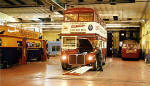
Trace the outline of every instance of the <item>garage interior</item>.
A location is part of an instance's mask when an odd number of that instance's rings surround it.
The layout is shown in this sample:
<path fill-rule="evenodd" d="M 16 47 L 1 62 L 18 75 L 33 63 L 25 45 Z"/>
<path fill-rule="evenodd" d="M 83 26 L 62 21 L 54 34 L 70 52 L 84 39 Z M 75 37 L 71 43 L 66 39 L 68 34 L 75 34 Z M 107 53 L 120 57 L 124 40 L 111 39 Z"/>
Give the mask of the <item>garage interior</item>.
<path fill-rule="evenodd" d="M 149 60 L 150 58 L 150 0 L 0 0 L 0 62 L 0 86 L 63 86 L 101 86 L 150 86 L 150 68 L 149 63 L 144 60 L 149 56 Z M 74 8 L 92 8 L 100 17 L 104 21 L 106 25 L 107 35 L 107 44 L 106 62 L 103 67 L 103 71 L 95 71 L 89 70 L 82 74 L 77 76 L 73 75 L 63 75 L 70 70 L 63 70 L 61 66 L 61 60 L 60 60 L 62 52 L 62 41 L 61 31 L 64 21 L 65 10 Z M 26 35 L 30 35 L 29 31 L 33 31 L 34 37 L 35 38 L 38 33 L 39 37 L 37 39 L 30 38 L 26 38 L 22 39 L 22 44 L 17 40 L 17 49 L 7 49 L 2 46 L 3 40 L 5 37 L 1 34 L 5 33 L 1 29 L 4 28 L 8 28 L 22 28 L 25 30 L 29 30 Z M 135 40 L 139 45 L 139 59 L 122 59 L 122 48 L 124 40 Z M 5 39 L 5 41 L 10 47 L 14 44 L 13 39 Z M 30 45 L 36 46 L 35 52 Z M 2 62 L 4 57 L 9 60 Z M 13 36 L 18 35 L 12 34 Z M 13 37 L 11 36 L 5 36 L 8 37 Z M 10 56 L 14 55 L 14 57 Z M 7 64 L 4 66 L 2 65 Z M 32 42 L 32 44 L 29 43 Z"/>

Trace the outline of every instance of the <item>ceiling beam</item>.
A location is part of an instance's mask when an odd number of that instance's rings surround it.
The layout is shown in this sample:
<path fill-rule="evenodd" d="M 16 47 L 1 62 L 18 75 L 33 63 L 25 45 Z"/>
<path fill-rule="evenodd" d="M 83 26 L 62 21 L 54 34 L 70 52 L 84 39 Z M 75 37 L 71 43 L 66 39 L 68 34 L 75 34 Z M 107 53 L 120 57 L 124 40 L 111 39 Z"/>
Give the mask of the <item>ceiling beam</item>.
<path fill-rule="evenodd" d="M 142 15 L 140 19 L 142 19 L 146 13 L 146 11 L 148 8 L 149 2 L 147 2 L 143 10 L 143 11 Z M 150 1 L 150 0 L 146 0 L 149 1 Z"/>
<path fill-rule="evenodd" d="M 21 0 L 16 0 L 17 2 L 23 5 L 26 5 L 26 3 Z"/>
<path fill-rule="evenodd" d="M 58 2 L 56 2 L 56 0 L 41 0 L 43 2 L 45 6 L 48 6 L 49 7 L 49 6 L 52 6 L 52 5 L 58 8 L 56 8 L 62 11 L 66 9 L 61 4 L 63 3 L 60 3 L 60 2 L 59 3 Z M 58 1 L 58 0 L 57 1 Z"/>
<path fill-rule="evenodd" d="M 44 5 L 6 5 L 4 6 L 0 6 L 0 8 L 25 8 L 28 7 L 26 8 L 35 7 L 42 7 Z"/>
<path fill-rule="evenodd" d="M 68 5 L 85 5 L 98 4 L 110 4 L 112 3 L 108 0 L 104 0 L 100 1 L 96 0 L 98 1 L 86 2 L 88 1 L 76 3 L 69 3 L 68 1 Z M 149 0 L 145 1 L 141 0 L 142 1 L 137 1 L 135 0 L 135 2 L 133 0 L 133 2 L 129 0 L 124 0 L 120 1 L 122 0 L 118 0 L 114 3 L 118 4 L 117 3 L 123 4 L 124 3 L 130 3 L 142 2 L 146 3 L 144 2 L 150 2 Z"/>
<path fill-rule="evenodd" d="M 39 0 L 32 0 L 35 2 L 39 5 L 44 5 L 43 2 L 42 2 Z"/>
<path fill-rule="evenodd" d="M 11 0 L 4 0 L 5 2 L 11 5 L 17 5 L 15 3 L 10 1 Z"/>

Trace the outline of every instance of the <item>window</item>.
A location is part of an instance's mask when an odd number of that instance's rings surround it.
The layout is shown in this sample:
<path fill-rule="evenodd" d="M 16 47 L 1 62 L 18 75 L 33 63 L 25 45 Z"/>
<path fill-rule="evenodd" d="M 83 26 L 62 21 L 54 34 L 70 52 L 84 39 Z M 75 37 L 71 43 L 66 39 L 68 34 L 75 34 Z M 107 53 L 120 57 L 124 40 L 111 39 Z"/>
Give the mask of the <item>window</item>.
<path fill-rule="evenodd" d="M 60 46 L 56 46 L 56 50 L 59 51 L 60 51 Z"/>
<path fill-rule="evenodd" d="M 83 14 L 79 14 L 79 21 L 92 22 L 93 20 L 93 13 L 81 13 Z"/>
<path fill-rule="evenodd" d="M 106 43 L 102 42 L 103 44 L 103 48 L 105 48 L 105 44 Z"/>
<path fill-rule="evenodd" d="M 78 14 L 65 14 L 65 21 L 73 22 L 78 20 Z"/>
<path fill-rule="evenodd" d="M 98 15 L 95 15 L 95 21 L 98 22 L 99 22 L 98 17 Z"/>
<path fill-rule="evenodd" d="M 102 41 L 100 41 L 100 48 L 102 48 Z"/>
<path fill-rule="evenodd" d="M 17 41 L 17 46 L 20 47 L 22 46 L 22 41 Z"/>
<path fill-rule="evenodd" d="M 63 47 L 70 48 L 76 48 L 76 42 L 75 37 L 63 37 Z"/>
<path fill-rule="evenodd" d="M 36 47 L 40 47 L 40 43 L 38 43 L 37 42 Z"/>
<path fill-rule="evenodd" d="M 55 51 L 55 47 L 57 46 L 52 46 L 52 51 Z"/>

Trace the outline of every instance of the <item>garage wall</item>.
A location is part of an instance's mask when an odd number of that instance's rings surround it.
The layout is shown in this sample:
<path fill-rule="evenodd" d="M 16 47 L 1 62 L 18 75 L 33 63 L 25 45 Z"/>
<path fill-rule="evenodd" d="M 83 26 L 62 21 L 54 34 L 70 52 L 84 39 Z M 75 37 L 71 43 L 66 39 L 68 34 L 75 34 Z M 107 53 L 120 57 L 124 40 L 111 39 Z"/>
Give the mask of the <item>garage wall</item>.
<path fill-rule="evenodd" d="M 141 45 L 143 53 L 147 55 L 148 53 L 149 51 L 150 53 L 150 1 L 148 5 L 148 6 L 145 12 L 145 14 L 143 18 L 144 19 L 146 19 L 145 22 L 142 23 L 141 32 L 141 36 L 140 34 L 141 38 L 141 42 L 140 40 L 141 44 Z"/>
<path fill-rule="evenodd" d="M 57 41 L 55 40 L 61 38 L 57 35 L 60 34 L 60 31 L 48 30 L 50 31 L 43 31 L 43 36 L 45 40 L 52 41 Z"/>

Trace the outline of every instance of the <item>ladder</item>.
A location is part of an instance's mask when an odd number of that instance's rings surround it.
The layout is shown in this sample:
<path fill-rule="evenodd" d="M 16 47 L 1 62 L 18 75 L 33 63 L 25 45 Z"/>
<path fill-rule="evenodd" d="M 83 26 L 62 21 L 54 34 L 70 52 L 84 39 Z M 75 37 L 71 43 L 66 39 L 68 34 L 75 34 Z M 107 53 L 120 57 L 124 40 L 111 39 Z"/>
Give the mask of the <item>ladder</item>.
<path fill-rule="evenodd" d="M 83 67 L 79 67 L 71 70 L 63 74 L 64 75 L 74 75 L 78 76 L 85 73 L 86 72 L 91 69 L 92 69 L 92 66 L 81 66 Z"/>

